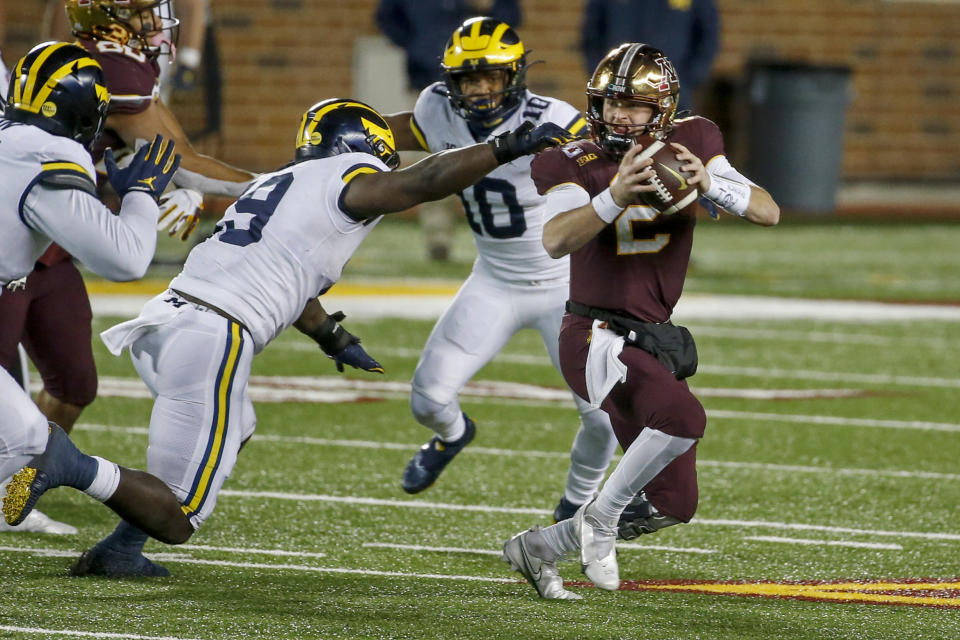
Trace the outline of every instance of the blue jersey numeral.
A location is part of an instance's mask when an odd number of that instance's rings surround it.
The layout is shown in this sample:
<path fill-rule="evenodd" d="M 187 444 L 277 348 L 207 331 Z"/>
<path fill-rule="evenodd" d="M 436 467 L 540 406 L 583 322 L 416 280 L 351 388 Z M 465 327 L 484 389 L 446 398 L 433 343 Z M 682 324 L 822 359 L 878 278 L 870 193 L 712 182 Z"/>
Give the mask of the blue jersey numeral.
<path fill-rule="evenodd" d="M 215 233 L 219 232 L 218 239 L 223 242 L 242 247 L 257 242 L 261 239 L 263 228 L 267 223 L 281 200 L 293 181 L 294 177 L 292 172 L 272 177 L 251 191 L 246 192 L 238 199 L 233 208 L 235 214 L 253 214 L 246 229 L 238 229 L 234 219 L 225 219 L 220 221 L 215 229 Z"/>
<path fill-rule="evenodd" d="M 472 198 L 475 203 L 479 213 L 479 221 L 470 203 L 464 194 L 460 194 L 468 222 L 474 232 L 479 235 L 488 235 L 493 238 L 502 239 L 512 238 L 521 236 L 527 229 L 524 211 L 517 198 L 516 188 L 506 180 L 485 177 L 464 193 L 472 192 Z M 500 196 L 509 213 L 509 223 L 501 226 L 496 226 L 488 195 L 492 191 Z"/>

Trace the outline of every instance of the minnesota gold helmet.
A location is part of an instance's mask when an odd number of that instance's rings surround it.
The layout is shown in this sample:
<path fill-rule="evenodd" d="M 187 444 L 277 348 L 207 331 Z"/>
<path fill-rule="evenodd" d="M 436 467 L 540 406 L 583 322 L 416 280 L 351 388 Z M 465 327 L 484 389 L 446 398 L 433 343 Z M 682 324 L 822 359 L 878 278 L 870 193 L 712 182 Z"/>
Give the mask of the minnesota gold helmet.
<path fill-rule="evenodd" d="M 677 107 L 680 83 L 675 68 L 663 52 L 654 47 L 639 43 L 625 43 L 610 51 L 597 66 L 587 86 L 587 119 L 591 124 L 594 136 L 606 151 L 618 156 L 626 152 L 635 142 L 637 136 L 646 133 L 658 139 L 665 138 L 672 129 Z M 612 123 L 603 120 L 603 105 L 605 99 L 633 102 L 651 106 L 654 112 L 650 121 L 638 132 L 627 134 L 618 134 L 610 129 Z"/>
<path fill-rule="evenodd" d="M 464 118 L 472 121 L 489 123 L 507 116 L 519 106 L 526 88 L 525 79 L 527 66 L 525 49 L 517 33 L 506 23 L 490 17 L 476 17 L 467 20 L 455 30 L 448 41 L 441 63 L 442 74 L 448 90 L 448 97 L 455 110 Z M 467 72 L 503 70 L 506 75 L 504 89 L 478 101 L 471 101 L 463 93 L 460 86 L 460 77 Z"/>
<path fill-rule="evenodd" d="M 318 103 L 309 108 L 302 117 L 296 140 L 295 161 L 329 157 L 345 153 L 357 152 L 370 154 L 380 159 L 391 169 L 398 168 L 400 161 L 393 133 L 385 119 L 371 107 L 358 101 L 339 98 L 333 98 Z"/>
<path fill-rule="evenodd" d="M 78 45 L 60 42 L 46 42 L 35 46 L 12 68 L 6 107 L 3 114 L 6 119 L 36 126 L 54 135 L 66 137 L 80 143 L 89 149 L 100 133 L 107 111 L 110 95 L 105 85 L 105 77 L 100 64 Z"/>
<path fill-rule="evenodd" d="M 64 0 L 66 12 L 72 33 L 79 38 L 89 40 L 105 40 L 128 46 L 153 57 L 163 53 L 171 53 L 175 51 L 180 21 L 173 16 L 171 0 Z"/>

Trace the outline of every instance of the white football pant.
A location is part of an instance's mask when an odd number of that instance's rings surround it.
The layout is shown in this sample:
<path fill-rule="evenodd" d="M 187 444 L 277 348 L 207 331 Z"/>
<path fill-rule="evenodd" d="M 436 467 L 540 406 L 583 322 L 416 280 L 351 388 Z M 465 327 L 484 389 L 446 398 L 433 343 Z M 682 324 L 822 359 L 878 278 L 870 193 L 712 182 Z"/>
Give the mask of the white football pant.
<path fill-rule="evenodd" d="M 31 459 L 45 450 L 49 432 L 48 422 L 30 398 L 6 370 L 0 367 L 0 479 L 7 478 L 21 468 Z"/>

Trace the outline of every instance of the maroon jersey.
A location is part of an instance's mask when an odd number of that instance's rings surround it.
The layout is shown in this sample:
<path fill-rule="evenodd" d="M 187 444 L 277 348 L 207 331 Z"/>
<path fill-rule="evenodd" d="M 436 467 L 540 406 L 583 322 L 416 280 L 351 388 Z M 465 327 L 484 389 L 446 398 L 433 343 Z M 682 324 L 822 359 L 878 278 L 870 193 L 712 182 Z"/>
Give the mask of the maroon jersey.
<path fill-rule="evenodd" d="M 688 207 L 675 215 L 663 216 L 650 206 L 636 205 L 627 208 L 619 217 L 585 245 L 571 254 L 570 299 L 578 303 L 625 313 L 648 322 L 664 322 L 669 320 L 673 309 L 681 294 L 691 252 L 697 205 Z M 552 148 L 535 157 L 532 164 L 532 176 L 540 194 L 565 183 L 574 183 L 586 190 L 592 198 L 609 186 L 619 167 L 618 161 L 606 153 L 593 141 L 579 141 L 559 148 Z M 665 141 L 683 144 L 706 165 L 709 160 L 724 153 L 722 134 L 713 122 L 700 116 L 677 120 L 674 129 Z"/>

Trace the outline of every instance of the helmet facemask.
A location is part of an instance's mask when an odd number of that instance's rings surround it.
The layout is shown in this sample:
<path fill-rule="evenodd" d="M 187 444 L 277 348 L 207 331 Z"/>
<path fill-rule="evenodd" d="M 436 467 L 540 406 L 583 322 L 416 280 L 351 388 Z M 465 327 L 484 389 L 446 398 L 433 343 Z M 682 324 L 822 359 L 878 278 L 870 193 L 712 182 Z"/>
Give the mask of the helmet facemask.
<path fill-rule="evenodd" d="M 643 136 L 648 135 L 660 140 L 665 139 L 673 129 L 679 91 L 679 80 L 671 61 L 659 50 L 644 44 L 624 44 L 609 53 L 598 65 L 588 84 L 587 91 L 587 119 L 591 125 L 594 137 L 609 154 L 620 157 Z M 645 124 L 632 126 L 630 131 L 620 134 L 612 129 L 624 124 L 608 122 L 603 117 L 603 103 L 609 99 L 650 106 L 653 110 L 652 118 Z"/>
<path fill-rule="evenodd" d="M 111 41 L 141 51 L 149 57 L 155 57 L 162 54 L 175 55 L 180 21 L 173 16 L 171 0 L 66 0 L 66 11 L 73 34 L 82 39 Z"/>
<path fill-rule="evenodd" d="M 512 113 L 520 104 L 526 90 L 526 53 L 522 43 L 514 30 L 507 24 L 491 18 L 480 17 L 467 20 L 453 33 L 447 44 L 441 65 L 442 73 L 452 107 L 463 118 L 473 123 L 489 127 L 497 124 Z M 478 96 L 469 96 L 462 91 L 461 80 L 464 74 L 485 71 L 501 71 L 505 76 L 502 90 Z"/>

